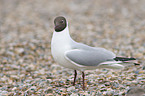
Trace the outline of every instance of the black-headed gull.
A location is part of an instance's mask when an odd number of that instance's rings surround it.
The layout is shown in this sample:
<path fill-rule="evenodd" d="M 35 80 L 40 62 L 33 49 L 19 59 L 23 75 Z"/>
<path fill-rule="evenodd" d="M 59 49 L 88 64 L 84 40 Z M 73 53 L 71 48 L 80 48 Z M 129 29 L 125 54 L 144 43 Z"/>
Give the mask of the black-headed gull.
<path fill-rule="evenodd" d="M 52 55 L 55 61 L 62 66 L 68 68 L 73 69 L 75 73 L 74 76 L 74 81 L 73 85 L 75 85 L 75 84 L 77 73 L 76 69 L 82 72 L 83 82 L 83 89 L 85 89 L 84 82 L 84 78 L 85 76 L 84 71 L 86 70 L 90 70 L 100 68 L 105 68 L 120 69 L 125 67 L 120 63 L 131 60 L 135 60 L 135 58 L 130 58 L 116 57 L 116 55 L 114 53 L 103 48 L 96 47 L 92 47 L 81 43 L 79 43 L 73 40 L 70 36 L 68 27 L 68 23 L 64 17 L 60 16 L 58 17 L 56 17 L 54 21 L 55 26 L 55 30 L 53 33 L 51 44 L 51 49 Z"/>

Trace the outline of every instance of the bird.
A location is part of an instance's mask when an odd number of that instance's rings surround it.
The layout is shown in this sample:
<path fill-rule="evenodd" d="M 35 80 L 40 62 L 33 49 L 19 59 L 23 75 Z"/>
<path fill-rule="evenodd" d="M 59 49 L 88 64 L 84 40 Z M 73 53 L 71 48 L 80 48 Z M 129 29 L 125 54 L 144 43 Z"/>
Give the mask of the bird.
<path fill-rule="evenodd" d="M 84 71 L 87 70 L 91 70 L 99 68 L 107 68 L 116 69 L 120 69 L 124 68 L 124 64 L 123 66 L 122 63 L 136 60 L 136 58 L 130 57 L 129 58 L 125 57 L 116 57 L 116 55 L 112 52 L 104 48 L 96 47 L 92 47 L 82 43 L 79 43 L 73 40 L 70 35 L 69 33 L 68 22 L 65 17 L 61 16 L 59 16 L 54 19 L 54 31 L 52 36 L 51 45 L 51 52 L 55 62 L 64 67 L 75 70 L 74 71 L 74 76 L 73 85 L 75 86 L 76 79 L 77 75 L 77 71 L 81 71 L 82 72 L 82 76 L 83 82 L 82 89 L 85 90 L 85 75 Z M 138 65 L 137 63 L 134 64 Z"/>

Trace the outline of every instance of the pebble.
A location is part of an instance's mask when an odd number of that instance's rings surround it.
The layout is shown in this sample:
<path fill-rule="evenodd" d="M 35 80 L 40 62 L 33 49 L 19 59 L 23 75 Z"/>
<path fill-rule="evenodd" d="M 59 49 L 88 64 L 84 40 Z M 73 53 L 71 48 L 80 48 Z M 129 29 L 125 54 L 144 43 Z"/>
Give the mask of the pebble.
<path fill-rule="evenodd" d="M 61 66 L 59 65 L 53 64 L 53 66 L 52 64 L 50 68 L 52 71 L 53 69 L 55 73 L 56 70 L 61 70 Z"/>
<path fill-rule="evenodd" d="M 51 93 L 47 93 L 49 94 L 46 94 L 46 96 L 55 96 Z"/>
<path fill-rule="evenodd" d="M 130 88 L 127 92 L 127 96 L 143 96 L 141 95 L 145 94 L 145 89 L 143 88 L 137 87 L 134 87 Z"/>
<path fill-rule="evenodd" d="M 145 70 L 145 66 L 143 66 L 142 69 Z"/>
<path fill-rule="evenodd" d="M 101 88 L 100 91 L 102 92 L 108 90 L 105 88 Z"/>
<path fill-rule="evenodd" d="M 139 71 L 139 74 L 143 74 L 144 73 L 145 75 L 145 71 L 141 70 L 143 71 Z"/>
<path fill-rule="evenodd" d="M 137 77 L 137 80 L 142 80 L 144 78 L 142 77 Z"/>
<path fill-rule="evenodd" d="M 73 93 L 69 96 L 77 96 L 78 94 L 77 93 Z"/>
<path fill-rule="evenodd" d="M 37 89 L 36 86 L 32 86 L 28 89 L 31 90 L 36 90 Z"/>
<path fill-rule="evenodd" d="M 25 48 L 20 48 L 16 49 L 16 52 L 19 54 L 23 54 L 25 52 L 24 49 Z"/>
<path fill-rule="evenodd" d="M 17 88 L 17 87 L 15 87 L 11 89 L 13 90 L 11 91 L 15 91 Z"/>
<path fill-rule="evenodd" d="M 74 88 L 76 87 L 72 86 L 68 88 L 67 87 L 67 91 L 72 91 L 76 89 Z"/>
<path fill-rule="evenodd" d="M 48 87 L 45 91 L 45 93 L 53 93 L 53 91 L 52 87 Z"/>
<path fill-rule="evenodd" d="M 110 84 L 111 83 L 107 82 L 106 81 L 105 86 L 110 86 Z"/>
<path fill-rule="evenodd" d="M 7 95 L 8 91 L 0 91 L 0 95 Z"/>
<path fill-rule="evenodd" d="M 11 75 L 11 78 L 17 80 L 20 78 L 16 75 Z"/>

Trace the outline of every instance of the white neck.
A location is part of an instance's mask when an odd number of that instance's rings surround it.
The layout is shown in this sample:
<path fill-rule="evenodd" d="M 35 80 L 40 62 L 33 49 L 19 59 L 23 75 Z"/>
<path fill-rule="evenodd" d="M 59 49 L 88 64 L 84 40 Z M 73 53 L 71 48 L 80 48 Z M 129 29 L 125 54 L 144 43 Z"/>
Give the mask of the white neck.
<path fill-rule="evenodd" d="M 73 38 L 71 38 L 69 33 L 68 24 L 67 26 L 63 31 L 59 32 L 54 31 L 53 34 L 52 41 L 53 45 L 55 43 L 70 44 L 72 42 L 73 42 L 75 41 L 71 39 Z"/>

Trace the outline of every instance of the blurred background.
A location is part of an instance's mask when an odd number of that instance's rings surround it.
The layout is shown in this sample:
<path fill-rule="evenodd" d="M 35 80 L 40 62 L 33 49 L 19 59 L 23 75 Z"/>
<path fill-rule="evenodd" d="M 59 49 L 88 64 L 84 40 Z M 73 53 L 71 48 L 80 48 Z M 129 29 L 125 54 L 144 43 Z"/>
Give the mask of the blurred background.
<path fill-rule="evenodd" d="M 67 89 L 72 85 L 66 86 L 65 82 L 71 82 L 70 78 L 72 79 L 73 75 L 73 71 L 68 69 L 63 69 L 54 62 L 51 56 L 50 46 L 52 34 L 54 30 L 54 26 L 53 22 L 54 18 L 60 15 L 66 17 L 69 24 L 70 33 L 73 39 L 80 42 L 96 47 L 103 47 L 115 53 L 119 56 L 134 57 L 138 58 L 140 62 L 144 65 L 145 63 L 144 59 L 145 59 L 145 0 L 109 0 L 105 1 L 101 0 L 0 0 L 0 94 L 13 95 L 26 95 L 46 94 L 50 95 L 54 94 L 65 95 L 69 95 L 74 94 L 71 89 Z M 136 72 L 136 70 L 139 70 L 137 74 L 142 74 L 140 77 L 144 78 L 144 71 L 142 67 L 136 67 L 140 69 L 134 69 L 134 67 L 126 72 Z M 93 94 L 108 94 L 100 91 L 100 89 L 95 89 L 89 87 L 87 92 L 82 94 L 89 94 L 88 92 L 97 92 Z M 116 94 L 125 94 L 127 85 L 121 85 L 125 88 L 119 93 L 117 89 L 109 89 L 111 90 L 115 90 Z M 82 86 L 77 85 L 74 92 L 81 93 L 82 89 L 76 90 Z M 90 77 L 88 72 L 88 78 L 98 78 L 94 77 L 97 73 L 93 73 Z M 93 82 L 88 86 L 95 86 Z M 136 85 L 142 86 L 141 83 L 137 83 Z M 100 70 L 101 73 L 105 71 Z M 87 78 L 88 82 L 91 82 Z M 102 85 L 98 85 L 97 87 Z"/>

